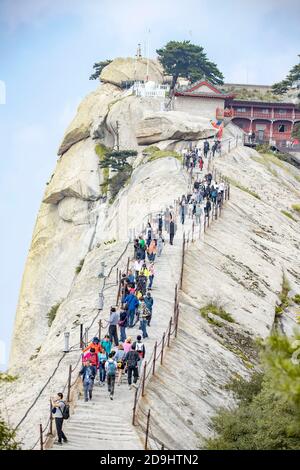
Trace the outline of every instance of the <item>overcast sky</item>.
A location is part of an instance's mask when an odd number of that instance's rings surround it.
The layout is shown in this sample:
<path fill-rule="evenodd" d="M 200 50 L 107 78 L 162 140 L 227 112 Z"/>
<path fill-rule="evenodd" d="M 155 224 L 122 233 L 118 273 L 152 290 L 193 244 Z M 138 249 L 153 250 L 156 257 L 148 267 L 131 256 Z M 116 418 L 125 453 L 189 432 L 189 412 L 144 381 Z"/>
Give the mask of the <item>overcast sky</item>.
<path fill-rule="evenodd" d="M 121 56 L 134 56 L 138 42 L 144 47 L 148 32 L 151 55 L 155 57 L 155 50 L 170 40 L 189 40 L 204 47 L 210 59 L 217 63 L 227 82 L 270 84 L 283 78 L 291 67 L 296 63 L 299 51 L 299 29 L 300 3 L 296 0 L 253 0 L 249 2 L 232 0 L 108 0 L 0 0 L 0 144 L 1 166 L 0 172 L 1 248 L 0 281 L 1 290 L 0 331 L 0 357 L 5 349 L 7 360 L 10 339 L 22 274 L 37 213 L 46 183 L 53 170 L 56 160 L 56 152 L 65 129 L 72 117 L 80 100 L 98 84 L 88 80 L 94 61 Z M 6 99 L 4 104 L 3 81 L 6 87 Z"/>

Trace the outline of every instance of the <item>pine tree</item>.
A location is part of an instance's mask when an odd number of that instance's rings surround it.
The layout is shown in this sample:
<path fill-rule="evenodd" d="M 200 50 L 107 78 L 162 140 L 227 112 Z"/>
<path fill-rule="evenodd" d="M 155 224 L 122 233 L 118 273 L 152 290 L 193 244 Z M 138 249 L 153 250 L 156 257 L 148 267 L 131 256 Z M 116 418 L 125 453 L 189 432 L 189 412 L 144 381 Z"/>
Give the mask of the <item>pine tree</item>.
<path fill-rule="evenodd" d="M 93 65 L 93 67 L 95 70 L 93 74 L 91 75 L 89 79 L 91 80 L 95 80 L 99 78 L 102 71 L 104 67 L 105 67 L 111 63 L 113 61 L 108 59 L 108 60 L 97 62 Z"/>
<path fill-rule="evenodd" d="M 158 58 L 166 73 L 172 75 L 172 81 L 171 90 L 174 90 L 178 77 L 188 78 L 193 82 L 202 79 L 206 79 L 215 84 L 223 84 L 223 75 L 219 70 L 216 64 L 208 60 L 207 56 L 202 46 L 195 45 L 188 41 L 170 41 L 162 48 L 157 50 Z"/>
<path fill-rule="evenodd" d="M 290 71 L 285 79 L 280 82 L 274 84 L 272 87 L 273 92 L 278 95 L 281 95 L 285 93 L 290 89 L 296 87 L 294 86 L 299 86 L 300 82 L 300 60 L 299 63 L 294 66 Z M 300 58 L 300 55 L 297 56 Z M 300 93 L 298 96 L 299 97 Z"/>

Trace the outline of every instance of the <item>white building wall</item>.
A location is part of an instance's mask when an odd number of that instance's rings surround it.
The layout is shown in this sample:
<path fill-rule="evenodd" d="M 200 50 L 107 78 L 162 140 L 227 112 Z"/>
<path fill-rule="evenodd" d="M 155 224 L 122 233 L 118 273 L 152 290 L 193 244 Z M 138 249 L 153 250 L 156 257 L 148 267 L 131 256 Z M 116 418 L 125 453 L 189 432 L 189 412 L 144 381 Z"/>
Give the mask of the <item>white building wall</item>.
<path fill-rule="evenodd" d="M 182 111 L 187 112 L 191 114 L 198 115 L 214 120 L 216 119 L 216 110 L 219 106 L 219 108 L 224 109 L 225 100 L 219 99 L 199 98 L 189 97 L 185 96 L 185 97 L 178 96 L 174 98 L 174 111 Z"/>

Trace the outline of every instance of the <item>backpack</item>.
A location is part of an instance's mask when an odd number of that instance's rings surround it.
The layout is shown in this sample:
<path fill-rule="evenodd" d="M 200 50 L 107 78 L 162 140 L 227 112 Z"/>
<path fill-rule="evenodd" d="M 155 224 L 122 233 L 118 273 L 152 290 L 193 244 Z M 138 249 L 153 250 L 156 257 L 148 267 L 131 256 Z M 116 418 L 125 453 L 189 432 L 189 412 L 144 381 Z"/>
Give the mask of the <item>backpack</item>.
<path fill-rule="evenodd" d="M 60 407 L 60 410 L 62 414 L 63 419 L 65 420 L 69 419 L 70 413 L 70 406 L 64 402 L 63 401 L 64 405 L 64 407 L 62 410 Z"/>
<path fill-rule="evenodd" d="M 136 347 L 136 350 L 138 353 L 141 359 L 143 358 L 144 352 L 144 344 L 141 342 L 137 342 L 135 343 Z"/>
<path fill-rule="evenodd" d="M 116 374 L 116 366 L 114 362 L 112 361 L 108 361 L 107 371 L 107 375 L 112 376 Z"/>

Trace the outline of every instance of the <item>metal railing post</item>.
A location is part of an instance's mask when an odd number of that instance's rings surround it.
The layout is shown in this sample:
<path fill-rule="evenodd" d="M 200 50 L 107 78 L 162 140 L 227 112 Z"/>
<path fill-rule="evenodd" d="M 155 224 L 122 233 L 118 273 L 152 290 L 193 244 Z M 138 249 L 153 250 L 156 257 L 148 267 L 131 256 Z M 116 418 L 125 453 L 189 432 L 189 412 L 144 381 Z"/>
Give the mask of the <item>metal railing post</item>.
<path fill-rule="evenodd" d="M 67 402 L 71 401 L 70 400 L 70 397 L 71 383 L 72 369 L 72 365 L 69 365 L 68 381 L 67 398 Z"/>
<path fill-rule="evenodd" d="M 134 405 L 133 408 L 132 424 L 134 427 L 135 423 L 135 417 L 136 413 L 137 401 L 138 387 L 135 391 Z"/>
<path fill-rule="evenodd" d="M 117 293 L 116 305 L 118 306 L 119 304 L 119 300 L 121 292 L 121 269 L 119 272 L 119 278 L 118 283 L 119 285 Z"/>
<path fill-rule="evenodd" d="M 129 270 L 130 258 L 129 256 L 127 260 L 126 275 L 128 275 Z"/>
<path fill-rule="evenodd" d="M 84 346 L 83 341 L 83 325 L 81 322 L 80 327 L 80 347 L 82 350 Z"/>
<path fill-rule="evenodd" d="M 49 434 L 52 435 L 53 435 L 53 422 L 52 407 L 52 401 L 50 396 L 50 419 L 49 424 L 50 422 L 49 429 Z"/>
<path fill-rule="evenodd" d="M 175 320 L 176 311 L 177 299 L 177 283 L 175 286 L 174 304 L 174 316 L 173 314 L 174 318 L 174 322 Z"/>
<path fill-rule="evenodd" d="M 150 420 L 151 410 L 149 409 L 147 417 L 146 433 L 145 438 L 145 444 L 144 449 L 147 450 L 148 448 L 148 440 L 149 432 Z"/>
<path fill-rule="evenodd" d="M 154 351 L 153 364 L 152 375 L 155 375 L 156 358 L 157 348 L 157 342 L 156 340 L 154 347 Z"/>
<path fill-rule="evenodd" d="M 167 342 L 167 346 L 170 347 L 170 338 L 171 334 L 172 322 L 172 317 L 170 317 L 168 332 Z"/>
<path fill-rule="evenodd" d="M 40 450 L 42 450 L 43 452 L 44 449 L 43 434 L 42 424 L 40 423 L 39 427 L 40 435 Z"/>
<path fill-rule="evenodd" d="M 162 366 L 163 363 L 163 356 L 164 352 L 165 338 L 165 332 L 163 333 L 162 342 L 161 356 L 161 360 L 160 362 Z"/>
<path fill-rule="evenodd" d="M 175 331 L 175 338 L 177 337 L 178 329 L 179 312 L 179 304 L 177 304 L 177 312 L 176 316 Z"/>
<path fill-rule="evenodd" d="M 144 364 L 143 373 L 142 388 L 142 397 L 144 396 L 145 386 L 146 375 L 147 361 L 145 361 Z"/>

